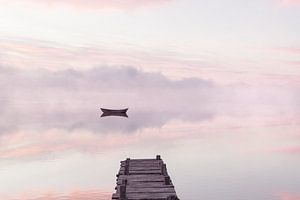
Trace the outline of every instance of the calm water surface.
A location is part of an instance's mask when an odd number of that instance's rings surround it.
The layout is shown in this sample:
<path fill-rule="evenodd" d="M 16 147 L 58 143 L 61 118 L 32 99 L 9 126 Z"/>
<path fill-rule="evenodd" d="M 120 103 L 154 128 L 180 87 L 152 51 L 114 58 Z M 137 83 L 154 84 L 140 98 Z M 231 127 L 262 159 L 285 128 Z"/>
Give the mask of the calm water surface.
<path fill-rule="evenodd" d="M 253 110 L 246 110 L 241 106 L 230 113 L 220 113 L 205 111 L 197 109 L 173 109 L 168 110 L 132 108 L 128 111 L 129 118 L 113 117 L 100 118 L 101 111 L 96 107 L 90 106 L 75 108 L 48 109 L 34 103 L 26 103 L 28 108 L 5 114 L 6 120 L 1 123 L 0 148 L 0 195 L 3 200 L 19 200 L 23 199 L 38 200 L 49 199 L 58 200 L 79 199 L 104 200 L 109 199 L 114 191 L 115 181 L 115 175 L 119 168 L 119 161 L 128 157 L 133 158 L 152 158 L 159 153 L 167 164 L 168 170 L 175 185 L 178 195 L 181 199 L 192 200 L 206 199 L 213 200 L 285 200 L 296 199 L 300 188 L 300 168 L 299 149 L 295 148 L 299 142 L 299 116 L 294 112 L 287 109 L 278 111 L 266 106 Z M 31 104 L 34 109 L 27 110 Z"/>

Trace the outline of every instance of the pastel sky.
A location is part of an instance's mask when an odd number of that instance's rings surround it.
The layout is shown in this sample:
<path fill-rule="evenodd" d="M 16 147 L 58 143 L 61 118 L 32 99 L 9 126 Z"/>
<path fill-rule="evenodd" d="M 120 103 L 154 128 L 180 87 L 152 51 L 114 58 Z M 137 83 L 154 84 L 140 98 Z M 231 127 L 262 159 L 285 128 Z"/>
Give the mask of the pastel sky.
<path fill-rule="evenodd" d="M 251 82 L 258 74 L 263 79 L 271 79 L 277 75 L 285 75 L 287 80 L 299 76 L 300 33 L 299 22 L 300 15 L 299 0 L 267 0 L 241 1 L 227 0 L 221 1 L 181 0 L 126 0 L 122 1 L 90 0 L 86 1 L 80 0 L 44 1 L 27 0 L 13 1 L 1 0 L 0 15 L 0 31 L 1 61 L 2 65 L 12 66 L 22 68 L 48 68 L 52 70 L 60 70 L 64 68 L 88 68 L 101 65 L 127 65 L 146 70 L 160 72 L 172 78 L 178 78 L 195 76 L 208 78 L 221 82 L 227 82 L 244 80 Z"/>
<path fill-rule="evenodd" d="M 249 1 L 231 0 L 9 0 L 0 0 L 0 178 L 0 200 L 68 200 L 74 199 L 109 200 L 113 191 L 119 161 L 129 156 L 143 157 L 163 153 L 170 167 L 178 193 L 188 200 L 209 199 L 231 200 L 237 198 L 248 200 L 300 200 L 300 163 L 299 159 L 300 151 L 300 0 L 255 0 Z M 99 106 L 117 108 L 121 105 L 129 108 L 129 119 L 99 118 Z M 187 172 L 191 171 L 193 166 L 199 174 L 189 176 L 190 180 L 185 180 Z M 179 165 L 177 161 L 183 158 L 186 164 Z M 198 188 L 185 186 L 199 184 Z M 54 177 L 59 177 L 61 181 L 57 181 Z"/>

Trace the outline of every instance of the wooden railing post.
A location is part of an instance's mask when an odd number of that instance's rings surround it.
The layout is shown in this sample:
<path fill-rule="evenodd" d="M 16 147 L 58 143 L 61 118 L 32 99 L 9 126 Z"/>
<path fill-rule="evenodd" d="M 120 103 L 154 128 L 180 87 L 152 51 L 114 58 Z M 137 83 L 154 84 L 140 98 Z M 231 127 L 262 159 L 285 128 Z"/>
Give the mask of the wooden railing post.
<path fill-rule="evenodd" d="M 169 176 L 165 176 L 165 185 L 171 185 L 171 180 Z"/>
<path fill-rule="evenodd" d="M 126 185 L 121 185 L 120 188 L 120 200 L 126 200 Z"/>
<path fill-rule="evenodd" d="M 165 175 L 166 177 L 167 173 L 166 164 L 163 163 L 162 166 L 162 175 Z"/>
<path fill-rule="evenodd" d="M 127 198 L 126 193 L 127 179 L 123 179 L 120 186 L 120 200 L 126 200 Z"/>
<path fill-rule="evenodd" d="M 125 175 L 129 175 L 129 164 L 130 158 L 127 158 L 125 162 L 125 168 L 124 173 Z"/>

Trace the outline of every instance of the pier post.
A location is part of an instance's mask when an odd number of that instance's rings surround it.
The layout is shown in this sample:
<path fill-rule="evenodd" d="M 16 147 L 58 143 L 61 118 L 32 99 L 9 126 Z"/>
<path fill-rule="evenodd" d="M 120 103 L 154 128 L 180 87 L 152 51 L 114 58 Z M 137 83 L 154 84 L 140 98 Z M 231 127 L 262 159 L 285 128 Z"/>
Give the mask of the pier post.
<path fill-rule="evenodd" d="M 130 158 L 127 158 L 125 162 L 125 169 L 124 173 L 125 175 L 129 175 L 129 164 Z"/>
<path fill-rule="evenodd" d="M 167 175 L 167 173 L 166 164 L 162 164 L 162 175 Z"/>
<path fill-rule="evenodd" d="M 120 188 L 120 200 L 126 200 L 126 185 L 121 185 Z"/>
<path fill-rule="evenodd" d="M 165 176 L 165 185 L 171 185 L 171 181 L 170 176 Z"/>

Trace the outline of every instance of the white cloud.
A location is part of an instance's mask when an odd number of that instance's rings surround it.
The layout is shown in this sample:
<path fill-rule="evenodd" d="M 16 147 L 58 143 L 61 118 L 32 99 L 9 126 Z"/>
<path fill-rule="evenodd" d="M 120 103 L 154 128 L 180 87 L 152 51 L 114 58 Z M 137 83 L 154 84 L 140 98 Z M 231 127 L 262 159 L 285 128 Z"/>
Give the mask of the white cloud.
<path fill-rule="evenodd" d="M 0 108 L 1 114 L 0 126 L 2 132 L 18 129 L 48 129 L 55 128 L 71 130 L 84 129 L 96 132 L 114 129 L 129 132 L 146 127 L 159 127 L 173 119 L 192 121 L 208 120 L 220 115 L 241 115 L 257 112 L 299 112 L 299 95 L 292 89 L 273 87 L 254 88 L 246 85 L 237 85 L 221 87 L 209 81 L 196 78 L 177 80 L 171 80 L 159 73 L 151 73 L 137 70 L 131 67 L 100 67 L 82 71 L 68 70 L 54 72 L 46 70 L 31 70 L 9 69 L 1 67 L 0 72 L 1 82 L 0 87 L 1 91 L 0 98 L 1 104 Z M 98 118 L 101 114 L 100 107 L 115 108 L 129 107 L 129 116 L 127 120 L 116 118 Z"/>

